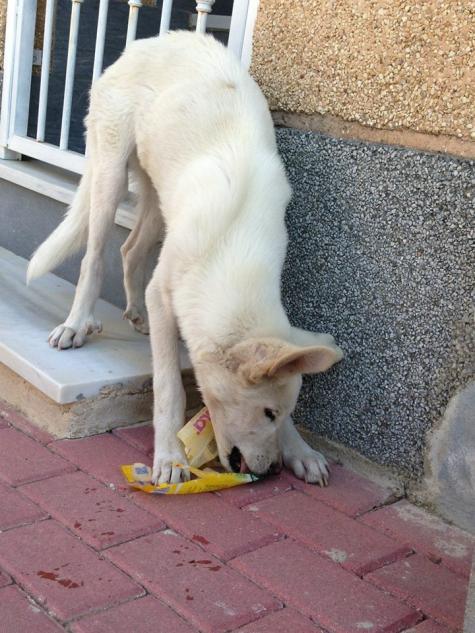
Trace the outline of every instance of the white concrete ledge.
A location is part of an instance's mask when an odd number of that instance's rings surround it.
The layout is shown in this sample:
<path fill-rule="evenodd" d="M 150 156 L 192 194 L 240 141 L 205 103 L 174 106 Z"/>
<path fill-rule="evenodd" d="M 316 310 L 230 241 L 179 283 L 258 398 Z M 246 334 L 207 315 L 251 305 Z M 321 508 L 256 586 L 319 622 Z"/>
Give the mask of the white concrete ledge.
<path fill-rule="evenodd" d="M 66 404 L 98 396 L 105 387 L 120 384 L 122 388 L 140 389 L 151 378 L 151 355 L 149 338 L 134 331 L 127 322 L 123 320 L 121 310 L 100 299 L 95 314 L 103 322 L 103 332 L 90 338 L 83 348 L 60 352 L 48 346 L 47 339 L 49 332 L 67 317 L 76 287 L 52 274 L 35 281 L 28 288 L 25 283 L 26 260 L 0 247 L 0 361 L 40 391 L 58 404 Z M 191 367 L 186 352 L 182 349 L 182 369 Z"/>

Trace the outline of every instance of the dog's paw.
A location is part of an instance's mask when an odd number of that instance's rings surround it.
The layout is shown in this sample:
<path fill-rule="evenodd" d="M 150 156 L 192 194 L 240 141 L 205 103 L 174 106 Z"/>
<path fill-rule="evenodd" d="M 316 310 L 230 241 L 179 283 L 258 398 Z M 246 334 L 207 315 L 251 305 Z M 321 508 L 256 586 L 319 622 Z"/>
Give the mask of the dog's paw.
<path fill-rule="evenodd" d="M 78 325 L 70 326 L 66 322 L 56 327 L 50 334 L 48 338 L 48 341 L 51 347 L 55 347 L 59 350 L 81 347 L 85 343 L 86 336 L 96 332 L 99 333 L 102 331 L 102 324 L 93 317 L 89 317 Z"/>
<path fill-rule="evenodd" d="M 145 309 L 139 309 L 137 306 L 133 305 L 127 307 L 123 314 L 123 318 L 129 321 L 129 323 L 133 326 L 135 330 L 143 334 L 148 335 L 149 333 L 149 324 L 147 315 Z"/>
<path fill-rule="evenodd" d="M 285 466 L 293 472 L 297 478 L 304 480 L 308 483 L 314 484 L 318 484 L 323 487 L 328 485 L 329 473 L 327 461 L 322 454 L 308 447 L 284 454 L 283 458 Z"/>
<path fill-rule="evenodd" d="M 152 480 L 154 484 L 172 483 L 170 484 L 179 483 L 182 481 L 186 481 L 190 479 L 190 472 L 186 467 L 188 463 L 184 454 L 181 450 L 177 449 L 176 451 L 164 452 L 156 451 L 154 454 Z M 183 465 L 186 468 L 180 468 L 177 464 Z"/>

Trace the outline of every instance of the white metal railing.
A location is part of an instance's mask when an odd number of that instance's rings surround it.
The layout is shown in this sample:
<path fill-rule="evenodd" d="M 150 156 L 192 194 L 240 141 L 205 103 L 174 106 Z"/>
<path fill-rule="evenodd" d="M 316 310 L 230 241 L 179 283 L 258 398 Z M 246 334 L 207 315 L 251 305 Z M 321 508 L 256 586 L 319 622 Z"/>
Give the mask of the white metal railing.
<path fill-rule="evenodd" d="M 25 155 L 79 174 L 83 172 L 85 156 L 69 149 L 69 139 L 76 67 L 76 60 L 82 0 L 72 0 L 60 136 L 58 146 L 45 142 L 47 122 L 47 110 L 54 24 L 56 9 L 56 0 L 46 0 L 38 110 L 36 125 L 36 139 L 28 136 L 28 126 L 37 0 L 8 0 L 4 63 L 3 87 L 0 124 L 0 158 L 11 159 Z M 244 63 L 249 64 L 250 37 L 259 0 L 234 0 L 229 29 L 228 45 Z M 105 38 L 108 14 L 109 0 L 100 0 L 98 16 L 93 67 L 91 83 L 99 77 L 103 68 Z M 142 4 L 141 0 L 128 0 L 129 10 L 125 47 L 136 38 L 138 18 Z M 208 17 L 216 0 L 196 0 L 196 18 L 193 22 L 197 31 L 205 33 Z M 163 0 L 159 34 L 163 34 L 170 29 L 173 0 Z"/>

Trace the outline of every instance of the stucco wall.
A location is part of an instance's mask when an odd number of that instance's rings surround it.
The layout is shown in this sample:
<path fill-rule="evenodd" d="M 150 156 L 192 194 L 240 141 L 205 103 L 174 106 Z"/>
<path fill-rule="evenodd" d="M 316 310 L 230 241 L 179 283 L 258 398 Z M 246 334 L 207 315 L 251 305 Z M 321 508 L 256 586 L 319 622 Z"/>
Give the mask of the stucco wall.
<path fill-rule="evenodd" d="M 281 128 L 277 133 L 279 147 L 294 191 L 287 213 L 289 244 L 283 276 L 283 299 L 293 324 L 315 331 L 331 332 L 345 351 L 345 359 L 327 373 L 306 378 L 294 418 L 314 432 L 346 446 L 404 477 L 411 490 L 419 490 L 424 475 L 432 475 L 423 496 L 453 520 L 468 527 L 470 513 L 465 500 L 473 497 L 475 474 L 473 469 L 475 390 L 467 388 L 474 376 L 473 301 L 475 255 L 471 225 L 475 193 L 475 161 L 393 147 L 329 138 L 315 133 Z M 443 416 L 451 399 L 462 402 L 458 395 L 464 393 L 464 410 L 473 412 L 469 421 L 456 411 Z M 447 454 L 456 464 L 456 468 L 446 461 Z"/>
<path fill-rule="evenodd" d="M 0 71 L 3 67 L 3 56 L 4 50 L 5 32 L 6 20 L 7 0 L 0 0 Z"/>
<path fill-rule="evenodd" d="M 471 0 L 439 0 L 435 2 L 423 0 L 311 0 L 292 2 L 285 0 L 261 0 L 254 34 L 252 72 L 264 91 L 273 110 L 338 116 L 347 121 L 355 121 L 365 126 L 391 130 L 400 128 L 437 135 L 442 134 L 466 140 L 475 139 L 475 3 Z"/>

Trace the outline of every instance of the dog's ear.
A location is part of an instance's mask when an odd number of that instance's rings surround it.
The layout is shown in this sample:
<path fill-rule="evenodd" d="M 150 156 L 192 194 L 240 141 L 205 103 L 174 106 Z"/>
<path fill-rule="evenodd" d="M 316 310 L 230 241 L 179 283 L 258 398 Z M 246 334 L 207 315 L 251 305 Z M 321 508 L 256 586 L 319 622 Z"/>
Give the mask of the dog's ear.
<path fill-rule="evenodd" d="M 317 373 L 324 372 L 344 357 L 341 349 L 335 345 L 323 345 L 299 346 L 276 339 L 252 339 L 238 344 L 229 351 L 226 364 L 229 369 L 237 374 L 248 384 L 255 384 L 267 378 L 276 378 L 299 373 Z"/>

